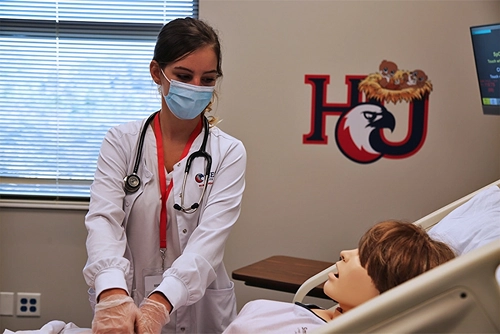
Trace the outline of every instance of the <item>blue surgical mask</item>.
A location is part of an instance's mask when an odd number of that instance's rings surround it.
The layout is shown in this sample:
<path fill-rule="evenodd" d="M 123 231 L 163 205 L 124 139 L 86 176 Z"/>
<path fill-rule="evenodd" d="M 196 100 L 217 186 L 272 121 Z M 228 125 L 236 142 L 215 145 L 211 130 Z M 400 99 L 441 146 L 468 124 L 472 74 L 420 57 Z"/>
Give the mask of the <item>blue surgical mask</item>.
<path fill-rule="evenodd" d="M 161 71 L 163 75 L 170 84 L 170 86 L 168 94 L 164 96 L 167 106 L 177 118 L 185 120 L 190 120 L 195 118 L 200 115 L 210 102 L 213 96 L 214 86 L 199 86 L 168 79 L 165 74 Z"/>

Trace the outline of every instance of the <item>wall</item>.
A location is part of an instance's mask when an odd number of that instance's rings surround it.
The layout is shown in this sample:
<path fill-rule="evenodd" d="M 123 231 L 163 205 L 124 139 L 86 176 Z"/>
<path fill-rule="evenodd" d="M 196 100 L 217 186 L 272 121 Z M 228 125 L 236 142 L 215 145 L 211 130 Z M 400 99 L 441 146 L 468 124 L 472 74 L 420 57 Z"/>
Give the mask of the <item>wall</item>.
<path fill-rule="evenodd" d="M 81 327 L 90 327 L 92 313 L 88 301 L 86 284 L 83 278 L 82 271 L 86 261 L 86 251 L 85 247 L 86 229 L 84 225 L 84 216 L 86 212 L 81 210 L 66 210 L 7 208 L 1 207 L 0 212 L 0 290 L 7 292 L 41 292 L 41 317 L 30 317 L 0 316 L 0 332 L 5 329 L 16 330 L 26 330 L 39 328 L 44 324 L 52 320 L 61 320 L 67 322 L 73 322 Z"/>
<path fill-rule="evenodd" d="M 220 31 L 224 51 L 223 67 L 224 73 L 217 115 L 224 120 L 219 127 L 244 141 L 248 154 L 247 184 L 241 217 L 227 244 L 225 262 L 229 271 L 273 255 L 281 254 L 336 262 L 339 250 L 355 247 L 361 234 L 373 223 L 388 218 L 415 220 L 468 193 L 500 178 L 500 117 L 482 115 L 468 27 L 497 21 L 500 16 L 500 1 L 220 1 L 200 0 L 200 15 Z M 330 75 L 327 102 L 346 102 L 345 75 L 366 75 L 375 72 L 382 59 L 394 60 L 404 69 L 423 68 L 434 86 L 429 98 L 428 128 L 424 144 L 416 154 L 404 159 L 382 159 L 370 164 L 358 164 L 345 157 L 336 146 L 334 132 L 338 116 L 327 116 L 325 129 L 330 141 L 323 145 L 303 144 L 302 137 L 310 132 L 312 88 L 304 82 L 306 74 Z M 35 328 L 54 318 L 74 322 L 83 327 L 90 325 L 90 317 L 81 270 L 85 261 L 83 211 L 24 210 L 0 208 L 0 291 L 28 290 L 42 292 L 43 316 L 37 319 L 0 317 L 0 329 Z M 251 299 L 264 298 L 291 301 L 290 294 L 249 287 L 236 280 L 236 289 L 239 307 Z M 405 112 L 394 106 L 398 126 L 391 140 L 401 140 L 405 134 Z"/>
<path fill-rule="evenodd" d="M 382 219 L 393 218 L 414 220 L 500 177 L 500 117 L 482 115 L 469 31 L 469 26 L 498 22 L 500 15 L 500 1 L 202 1 L 201 15 L 220 30 L 224 46 L 224 76 L 219 111 L 223 120 L 220 127 L 242 139 L 248 151 L 247 189 L 245 193 L 241 218 L 232 233 L 227 247 L 226 262 L 229 271 L 273 255 L 282 254 L 335 262 L 341 249 L 354 248 L 360 235 L 372 224 Z M 304 145 L 301 138 L 310 131 L 312 88 L 304 82 L 306 74 L 330 75 L 327 102 L 346 103 L 345 75 L 367 75 L 376 71 L 382 59 L 393 60 L 405 69 L 421 68 L 425 70 L 434 87 L 429 99 L 428 131 L 423 147 L 413 156 L 398 160 L 384 159 L 365 165 L 352 162 L 339 151 L 333 135 L 338 116 L 327 116 L 326 127 L 329 142 L 325 145 Z M 268 297 L 270 292 L 236 283 L 240 306 L 249 300 Z M 405 119 L 400 119 L 397 124 L 406 134 Z M 272 294 L 274 298 L 290 299 L 289 294 Z"/>

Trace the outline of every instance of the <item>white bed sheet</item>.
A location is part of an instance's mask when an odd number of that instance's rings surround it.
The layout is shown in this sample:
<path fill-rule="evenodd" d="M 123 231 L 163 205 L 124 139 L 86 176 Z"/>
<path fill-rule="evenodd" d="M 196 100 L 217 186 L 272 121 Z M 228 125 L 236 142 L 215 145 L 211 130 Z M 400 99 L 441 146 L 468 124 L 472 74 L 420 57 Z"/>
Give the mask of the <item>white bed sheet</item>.
<path fill-rule="evenodd" d="M 92 333 L 91 329 L 87 328 L 80 328 L 73 323 L 66 323 L 62 321 L 57 320 L 53 320 L 44 325 L 43 327 L 37 330 L 27 330 L 13 331 L 6 329 L 3 334 L 90 334 Z"/>

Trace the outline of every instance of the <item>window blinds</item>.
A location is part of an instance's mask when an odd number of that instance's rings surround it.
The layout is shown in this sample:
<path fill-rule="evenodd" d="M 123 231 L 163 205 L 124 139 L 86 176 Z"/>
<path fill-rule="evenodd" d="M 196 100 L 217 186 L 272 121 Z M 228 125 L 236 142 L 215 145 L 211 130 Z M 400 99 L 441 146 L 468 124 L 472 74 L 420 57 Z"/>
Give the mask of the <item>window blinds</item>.
<path fill-rule="evenodd" d="M 90 185 L 93 179 L 100 145 L 107 129 L 120 123 L 145 117 L 159 108 L 160 97 L 148 72 L 157 35 L 163 24 L 178 17 L 198 17 L 197 1 L 187 0 L 152 1 L 46 1 L 0 0 L 0 198 L 43 198 L 88 199 Z"/>

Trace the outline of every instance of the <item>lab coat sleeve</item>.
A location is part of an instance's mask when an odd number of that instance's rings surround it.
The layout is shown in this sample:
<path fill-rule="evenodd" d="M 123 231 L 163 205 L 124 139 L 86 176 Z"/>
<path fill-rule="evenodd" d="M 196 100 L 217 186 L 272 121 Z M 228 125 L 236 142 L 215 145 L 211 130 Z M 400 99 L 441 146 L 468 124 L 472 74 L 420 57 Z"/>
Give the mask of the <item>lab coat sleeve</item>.
<path fill-rule="evenodd" d="M 212 148 L 212 156 L 220 155 L 220 160 L 217 164 L 213 183 L 210 193 L 201 207 L 202 211 L 198 225 L 190 236 L 185 248 L 180 256 L 164 274 L 164 278 L 156 290 L 162 292 L 169 300 L 175 309 L 181 306 L 193 304 L 202 298 L 207 288 L 216 278 L 216 271 L 223 259 L 225 245 L 231 229 L 239 217 L 243 193 L 245 186 L 246 152 L 244 146 L 240 141 L 233 139 L 233 143 L 223 152 L 220 147 Z"/>
<path fill-rule="evenodd" d="M 127 242 L 123 222 L 125 215 L 123 208 L 123 201 L 125 196 L 123 179 L 127 172 L 127 167 L 135 149 L 131 144 L 136 140 L 126 137 L 132 134 L 123 132 L 118 128 L 112 128 L 106 135 L 103 141 L 98 158 L 94 181 L 91 187 L 91 198 L 88 213 L 85 218 L 85 223 L 88 233 L 86 244 L 88 257 L 83 273 L 87 284 L 95 290 L 97 297 L 104 289 L 115 288 L 121 288 L 128 292 L 126 278 L 130 273 L 130 263 L 124 256 Z"/>

